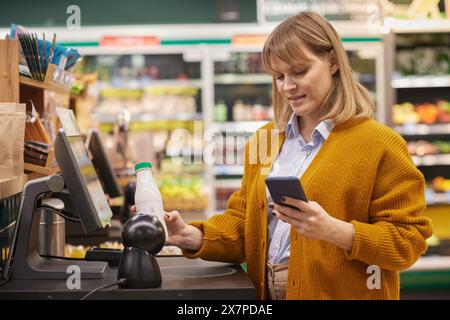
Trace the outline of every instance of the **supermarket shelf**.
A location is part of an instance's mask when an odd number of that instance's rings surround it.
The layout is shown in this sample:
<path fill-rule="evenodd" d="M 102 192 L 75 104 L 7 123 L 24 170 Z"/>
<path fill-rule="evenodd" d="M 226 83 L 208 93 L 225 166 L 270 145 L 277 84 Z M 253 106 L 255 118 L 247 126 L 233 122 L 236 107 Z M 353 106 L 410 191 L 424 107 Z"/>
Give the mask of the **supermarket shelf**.
<path fill-rule="evenodd" d="M 202 114 L 198 113 L 192 114 L 194 113 L 181 113 L 169 115 L 165 115 L 148 113 L 142 113 L 140 114 L 131 115 L 131 122 L 140 122 L 163 121 L 193 121 L 202 120 Z M 100 123 L 116 123 L 116 115 L 111 113 L 98 113 L 94 114 L 94 118 Z"/>
<path fill-rule="evenodd" d="M 233 122 L 216 122 L 212 124 L 209 128 L 214 130 L 226 132 L 226 131 L 249 132 L 256 132 L 257 128 L 258 129 L 269 122 L 267 121 L 237 121 Z"/>
<path fill-rule="evenodd" d="M 450 205 L 450 192 L 436 192 L 432 190 L 427 188 L 425 192 L 425 194 L 427 206 L 448 205 Z"/>
<path fill-rule="evenodd" d="M 450 20 L 446 19 L 415 19 L 417 20 L 403 19 L 388 18 L 384 20 L 384 25 L 389 28 L 396 33 L 422 33 L 445 32 L 450 32 Z"/>
<path fill-rule="evenodd" d="M 416 271 L 439 270 L 449 270 L 450 268 L 450 256 L 428 256 L 424 257 L 420 257 L 416 263 L 414 265 L 407 269 L 401 272 Z"/>
<path fill-rule="evenodd" d="M 119 89 L 140 90 L 144 90 L 148 88 L 158 87 L 167 88 L 179 87 L 182 88 L 202 88 L 202 80 L 198 79 L 170 79 L 168 80 L 154 80 L 142 81 L 136 80 L 118 81 L 113 84 L 104 82 L 99 82 L 97 86 L 101 89 Z"/>
<path fill-rule="evenodd" d="M 225 74 L 221 75 L 216 75 L 214 78 L 214 83 L 217 84 L 272 84 L 272 77 L 267 74 Z"/>
<path fill-rule="evenodd" d="M 438 154 L 436 155 L 415 156 L 412 156 L 413 161 L 416 166 L 429 166 L 446 165 L 450 165 L 450 154 Z"/>
<path fill-rule="evenodd" d="M 171 120 L 178 121 L 189 121 L 202 120 L 202 114 L 198 113 L 177 113 L 179 114 L 167 115 L 142 114 L 140 115 L 139 116 L 137 121 L 144 121 L 142 122 L 151 121 L 156 121 L 160 120 L 171 121 Z M 131 118 L 133 122 L 133 115 Z"/>
<path fill-rule="evenodd" d="M 227 175 L 232 176 L 236 176 L 243 175 L 244 171 L 244 166 L 242 165 L 216 165 L 215 168 L 215 174 L 217 175 L 221 175 L 225 176 Z"/>
<path fill-rule="evenodd" d="M 145 87 L 186 87 L 201 88 L 202 86 L 202 81 L 200 80 L 193 80 L 195 79 L 189 80 L 181 80 L 175 79 L 177 80 L 153 80 Z"/>
<path fill-rule="evenodd" d="M 437 134 L 435 135 L 444 134 L 450 134 L 450 124 L 444 123 L 442 124 L 427 125 L 425 124 L 408 124 L 401 126 L 395 126 L 394 129 L 399 133 L 403 135 L 424 135 Z"/>
<path fill-rule="evenodd" d="M 450 75 L 424 75 L 422 76 L 407 76 L 395 78 L 391 81 L 391 86 L 396 89 L 407 88 L 417 88 L 440 87 L 450 87 Z"/>

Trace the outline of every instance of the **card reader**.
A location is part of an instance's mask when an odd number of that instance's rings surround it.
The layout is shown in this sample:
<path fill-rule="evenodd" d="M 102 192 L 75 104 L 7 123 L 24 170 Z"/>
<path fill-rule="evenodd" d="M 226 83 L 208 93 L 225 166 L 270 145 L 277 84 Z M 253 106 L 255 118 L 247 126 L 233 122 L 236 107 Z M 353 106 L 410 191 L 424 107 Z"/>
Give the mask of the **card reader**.
<path fill-rule="evenodd" d="M 118 249 L 104 248 L 93 247 L 88 250 L 85 255 L 85 260 L 88 261 L 100 261 L 107 262 L 111 266 L 118 266 L 121 258 L 122 256 L 122 250 Z"/>

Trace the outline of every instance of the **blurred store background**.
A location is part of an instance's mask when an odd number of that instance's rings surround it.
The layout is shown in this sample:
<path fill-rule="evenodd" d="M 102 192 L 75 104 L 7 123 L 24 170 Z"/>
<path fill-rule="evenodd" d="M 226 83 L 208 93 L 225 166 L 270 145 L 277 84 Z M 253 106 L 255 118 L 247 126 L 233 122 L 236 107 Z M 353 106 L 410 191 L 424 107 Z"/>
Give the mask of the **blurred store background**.
<path fill-rule="evenodd" d="M 98 129 L 125 195 L 116 199 L 115 214 L 118 226 L 128 216 L 127 205 L 131 204 L 134 179 L 134 163 L 152 160 L 166 210 L 178 210 L 187 221 L 206 218 L 225 209 L 230 195 L 239 188 L 243 172 L 243 150 L 245 143 L 255 130 L 272 119 L 271 101 L 272 79 L 262 68 L 260 52 L 267 35 L 281 20 L 298 11 L 311 9 L 327 17 L 339 32 L 357 77 L 369 90 L 376 101 L 376 120 L 393 128 L 404 137 L 413 160 L 426 178 L 427 215 L 432 219 L 435 233 L 429 241 L 429 250 L 414 267 L 402 273 L 402 298 L 426 298 L 449 297 L 450 287 L 450 1 L 368 0 L 303 0 L 164 0 L 100 0 L 96 1 L 78 0 L 79 20 L 74 18 L 77 8 L 67 11 L 72 2 L 43 0 L 38 3 L 11 2 L 0 11 L 0 35 L 9 34 L 12 23 L 22 26 L 42 39 L 43 32 L 49 41 L 55 32 L 58 45 L 77 50 L 82 57 L 71 70 L 71 91 L 62 100 L 47 98 L 38 111 L 40 116 L 47 119 L 53 115 L 49 104 L 66 106 L 74 111 L 81 131 L 86 134 L 91 129 Z M 108 234 L 85 237 L 69 230 L 66 251 L 69 256 L 82 255 L 88 246 L 100 244 L 111 247 L 120 247 L 120 236 Z M 213 130 L 215 161 L 204 161 L 203 132 Z M 27 174 L 44 174 L 48 171 L 28 168 Z M 28 102 L 28 98 L 21 90 L 21 102 Z M 178 129 L 185 129 L 186 134 L 181 140 Z M 28 82 L 21 77 L 21 88 Z"/>

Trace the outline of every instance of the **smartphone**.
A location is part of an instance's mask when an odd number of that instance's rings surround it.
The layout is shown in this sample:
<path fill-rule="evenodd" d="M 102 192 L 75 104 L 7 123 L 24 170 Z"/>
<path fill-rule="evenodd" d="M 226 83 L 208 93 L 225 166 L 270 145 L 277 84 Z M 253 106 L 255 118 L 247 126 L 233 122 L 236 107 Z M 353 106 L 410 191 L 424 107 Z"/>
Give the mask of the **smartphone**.
<path fill-rule="evenodd" d="M 281 205 L 292 207 L 292 206 L 283 203 L 280 199 L 284 196 L 286 196 L 308 202 L 307 198 L 302 186 L 299 178 L 294 176 L 287 176 L 283 177 L 267 177 L 265 182 L 270 193 L 272 199 L 274 203 Z"/>

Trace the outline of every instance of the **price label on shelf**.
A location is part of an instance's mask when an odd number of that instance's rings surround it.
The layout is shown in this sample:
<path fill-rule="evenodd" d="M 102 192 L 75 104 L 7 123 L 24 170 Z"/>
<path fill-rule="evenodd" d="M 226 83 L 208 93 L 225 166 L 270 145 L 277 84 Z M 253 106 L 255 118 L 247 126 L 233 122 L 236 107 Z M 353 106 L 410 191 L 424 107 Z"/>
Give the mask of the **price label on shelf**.
<path fill-rule="evenodd" d="M 100 46 L 141 46 L 150 45 L 155 46 L 160 45 L 160 39 L 155 36 L 104 36 L 100 41 Z"/>

